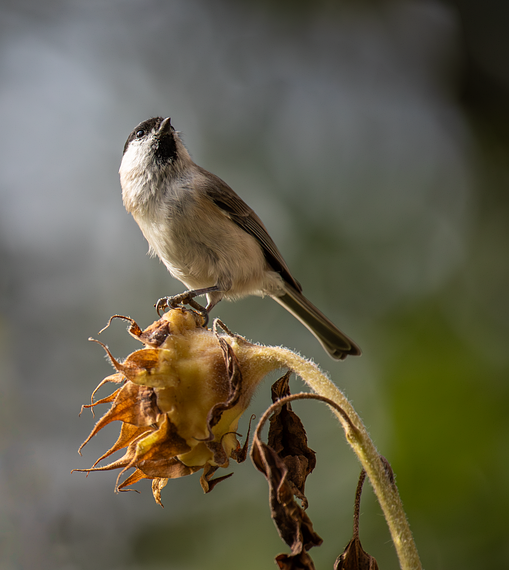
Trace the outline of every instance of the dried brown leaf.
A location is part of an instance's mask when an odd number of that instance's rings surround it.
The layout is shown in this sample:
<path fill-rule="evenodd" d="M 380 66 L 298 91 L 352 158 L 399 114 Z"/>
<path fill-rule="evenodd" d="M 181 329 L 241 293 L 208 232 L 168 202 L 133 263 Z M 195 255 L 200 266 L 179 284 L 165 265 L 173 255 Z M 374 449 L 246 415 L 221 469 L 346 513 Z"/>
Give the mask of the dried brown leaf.
<path fill-rule="evenodd" d="M 307 508 L 308 503 L 304 493 L 307 476 L 312 472 L 316 465 L 316 453 L 307 446 L 307 436 L 303 425 L 300 419 L 293 410 L 290 403 L 286 403 L 275 411 L 270 420 L 270 425 L 268 437 L 268 444 L 284 461 L 288 469 L 287 480 L 292 487 L 293 492 L 302 502 L 303 509 Z M 273 402 L 290 395 L 289 382 L 290 372 L 288 372 L 272 386 L 272 398 Z"/>
<path fill-rule="evenodd" d="M 88 472 L 97 471 L 104 471 L 122 468 L 121 475 L 130 468 L 135 467 L 145 474 L 143 478 L 174 478 L 190 474 L 200 469 L 183 465 L 175 456 L 188 452 L 190 448 L 183 438 L 179 436 L 176 429 L 165 414 L 163 422 L 158 430 L 148 430 L 147 435 L 134 436 L 134 432 L 125 434 L 126 441 L 130 436 L 130 443 L 123 457 L 103 467 L 94 467 L 87 469 L 75 469 L 74 471 Z M 102 458 L 109 456 L 118 445 L 118 441 Z M 125 481 L 118 489 L 128 485 Z"/>
<path fill-rule="evenodd" d="M 97 434 L 100 430 L 113 421 L 119 421 L 138 426 L 149 426 L 155 423 L 160 413 L 156 403 L 156 396 L 153 388 L 137 385 L 131 382 L 128 382 L 118 389 L 111 395 L 85 407 L 95 406 L 99 404 L 113 402 L 109 411 L 104 414 L 96 424 L 87 438 L 80 447 L 79 452 L 88 443 L 93 436 Z"/>
<path fill-rule="evenodd" d="M 161 497 L 161 491 L 166 485 L 168 481 L 168 479 L 164 478 L 157 478 L 152 481 L 152 492 L 155 500 L 157 504 L 164 508 L 164 505 L 162 504 Z"/>
<path fill-rule="evenodd" d="M 114 445 L 94 463 L 94 467 L 103 460 L 119 450 L 129 446 L 132 443 L 139 439 L 145 434 L 150 431 L 154 431 L 154 428 L 148 427 L 139 427 L 129 424 L 123 423 L 121 429 L 120 435 Z"/>
<path fill-rule="evenodd" d="M 123 469 L 122 473 L 130 467 L 136 454 L 136 441 L 127 447 L 126 453 L 122 457 L 115 461 L 111 463 L 104 466 L 99 467 L 95 467 L 97 461 L 92 468 L 73 469 L 71 472 L 85 472 L 87 473 L 99 471 L 107 471 L 121 468 Z"/>
<path fill-rule="evenodd" d="M 177 429 L 170 420 L 167 415 L 164 415 L 162 424 L 160 425 L 159 429 L 137 442 L 136 466 L 147 473 L 147 469 L 154 469 L 158 459 L 156 458 L 170 458 L 187 452 L 191 449 L 184 439 L 178 433 Z M 168 477 L 165 475 L 154 475 L 158 477 Z"/>
<path fill-rule="evenodd" d="M 136 469 L 133 473 L 126 478 L 123 482 L 116 487 L 116 491 L 121 492 L 130 491 L 134 491 L 139 492 L 134 489 L 125 489 L 143 479 L 147 478 L 145 474 L 140 470 Z"/>
<path fill-rule="evenodd" d="M 129 333 L 146 345 L 155 348 L 160 347 L 170 334 L 170 324 L 166 319 L 161 319 L 149 325 L 143 332 L 134 320 L 128 330 Z"/>
<path fill-rule="evenodd" d="M 156 403 L 157 399 L 153 388 L 145 386 L 136 385 L 131 382 L 127 382 L 121 389 L 119 393 L 107 415 L 111 416 L 109 421 L 118 420 L 138 426 L 148 426 L 154 424 L 157 420 L 161 412 Z"/>
<path fill-rule="evenodd" d="M 337 559 L 334 565 L 334 570 L 378 570 L 378 565 L 376 559 L 365 552 L 362 547 L 359 537 L 355 536 L 349 543 L 342 554 Z"/>
<path fill-rule="evenodd" d="M 200 479 L 200 483 L 204 492 L 205 493 L 209 493 L 218 483 L 223 481 L 227 479 L 233 475 L 233 473 L 220 477 L 212 479 L 212 476 L 218 468 L 217 466 L 212 466 L 209 464 L 204 467 L 204 471 Z"/>
<path fill-rule="evenodd" d="M 360 504 L 363 486 L 366 476 L 366 472 L 362 468 L 359 478 L 357 486 L 354 507 L 353 537 L 341 555 L 336 560 L 334 566 L 334 570 L 378 570 L 378 565 L 376 559 L 364 551 L 361 544 L 359 536 Z M 385 465 L 389 463 L 384 458 L 380 457 Z"/>
<path fill-rule="evenodd" d="M 102 386 L 108 383 L 115 383 L 119 384 L 125 382 L 126 380 L 125 376 L 121 372 L 117 372 L 103 379 L 95 389 L 92 393 L 91 398 L 91 405 L 83 406 L 88 408 L 89 406 L 91 409 L 96 402 L 94 402 L 95 395 Z M 93 413 L 93 408 L 92 411 Z"/>
<path fill-rule="evenodd" d="M 164 507 L 161 500 L 161 491 L 167 483 L 169 479 L 177 478 L 189 475 L 194 473 L 200 469 L 200 467 L 188 467 L 175 458 L 167 460 L 165 465 L 159 464 L 153 472 L 166 473 L 166 477 L 153 476 L 153 474 L 148 474 L 140 469 L 136 469 L 133 473 L 117 486 L 116 490 L 122 492 L 132 490 L 126 488 L 141 480 L 146 479 L 152 479 L 152 490 L 154 498 L 161 507 Z"/>
<path fill-rule="evenodd" d="M 231 346 L 222 338 L 217 336 L 219 344 L 222 350 L 229 383 L 229 394 L 226 401 L 218 403 L 212 407 L 208 415 L 207 420 L 209 431 L 209 438 L 213 440 L 212 428 L 219 423 L 221 417 L 224 412 L 234 407 L 238 402 L 242 394 L 242 376 L 238 360 Z"/>
<path fill-rule="evenodd" d="M 256 438 L 253 443 L 252 456 L 254 464 L 266 476 L 269 486 L 269 498 L 272 517 L 281 537 L 291 548 L 291 555 L 281 555 L 278 559 L 281 568 L 295 569 L 300 568 L 312 570 L 314 567 L 311 559 L 306 553 L 311 547 L 320 545 L 323 541 L 314 531 L 311 521 L 303 509 L 298 505 L 294 499 L 293 485 L 287 481 L 288 467 L 273 449 Z"/>
<path fill-rule="evenodd" d="M 249 443 L 249 439 L 251 430 L 251 422 L 255 419 L 255 415 L 251 415 L 248 426 L 248 430 L 244 444 L 241 448 L 240 443 L 238 443 L 237 448 L 231 452 L 231 456 L 237 463 L 241 463 L 245 461 L 247 456 Z"/>
<path fill-rule="evenodd" d="M 179 460 L 174 457 L 172 458 L 160 458 L 150 461 L 142 461 L 139 468 L 145 474 L 147 478 L 154 479 L 173 479 L 183 477 L 189 475 L 197 471 L 202 468 L 199 466 L 190 467 L 184 464 Z"/>
<path fill-rule="evenodd" d="M 157 320 L 144 330 L 141 329 L 134 319 L 130 317 L 116 314 L 112 316 L 105 327 L 99 332 L 101 333 L 109 327 L 113 319 L 121 319 L 131 323 L 127 330 L 128 330 L 129 334 L 144 344 L 156 348 L 162 344 L 170 334 L 170 323 L 164 319 Z"/>
<path fill-rule="evenodd" d="M 303 551 L 299 555 L 295 556 L 286 554 L 282 554 L 278 555 L 275 559 L 278 566 L 281 570 L 314 570 L 315 566 L 311 558 L 307 552 Z"/>

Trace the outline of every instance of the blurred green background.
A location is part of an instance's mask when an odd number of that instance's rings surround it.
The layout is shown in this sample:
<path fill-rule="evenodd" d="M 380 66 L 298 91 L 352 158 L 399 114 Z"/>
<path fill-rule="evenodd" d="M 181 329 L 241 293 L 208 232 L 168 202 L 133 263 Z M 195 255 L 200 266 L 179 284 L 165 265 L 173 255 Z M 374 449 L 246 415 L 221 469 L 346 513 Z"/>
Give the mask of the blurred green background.
<path fill-rule="evenodd" d="M 266 483 L 249 461 L 234 467 L 235 475 L 204 497 L 197 475 L 170 482 L 163 492 L 164 511 L 153 502 L 148 483 L 137 485 L 142 493 L 113 494 L 116 473 L 70 475 L 71 468 L 88 467 L 117 438 L 117 425 L 110 426 L 77 455 L 94 422 L 89 414 L 77 415 L 98 382 L 112 371 L 100 348 L 88 342 L 115 312 L 132 316 L 144 328 L 156 318 L 152 305 L 161 296 L 182 291 L 160 263 L 146 256 L 147 244 L 122 206 L 117 172 L 125 138 L 138 122 L 154 115 L 171 116 L 197 162 L 225 179 L 261 216 L 309 298 L 361 345 L 364 355 L 338 364 L 328 358 L 313 337 L 274 302 L 255 298 L 218 306 L 215 311 L 233 330 L 263 344 L 283 344 L 315 359 L 350 397 L 382 453 L 391 461 L 425 569 L 509 568 L 508 512 L 509 230 L 509 4 L 504 0 L 337 2 L 234 2 L 230 0 L 1 0 L 0 5 L 0 109 L 2 126 L 0 184 L 0 568 L 7 570 L 273 568 L 273 556 L 286 551 L 269 517 Z M 318 568 L 329 568 L 350 539 L 354 494 L 359 467 L 330 413 L 315 402 L 294 404 L 304 421 L 319 464 L 307 484 L 310 517 L 325 543 L 312 554 Z M 398 565 L 380 509 L 367 484 L 362 503 L 361 540 L 383 570 Z M 138 346 L 118 320 L 101 338 L 120 359 Z M 259 416 L 269 401 L 270 378 L 257 394 L 251 409 Z"/>

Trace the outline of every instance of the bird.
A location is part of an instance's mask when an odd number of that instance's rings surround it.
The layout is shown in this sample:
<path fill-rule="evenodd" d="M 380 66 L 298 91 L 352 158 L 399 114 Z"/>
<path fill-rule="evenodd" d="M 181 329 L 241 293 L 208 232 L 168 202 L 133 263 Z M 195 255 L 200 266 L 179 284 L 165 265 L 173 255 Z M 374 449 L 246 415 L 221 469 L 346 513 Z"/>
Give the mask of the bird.
<path fill-rule="evenodd" d="M 139 123 L 129 135 L 125 143 L 119 171 L 123 205 L 136 221 L 149 245 L 149 253 L 160 258 L 172 276 L 182 282 L 188 289 L 183 298 L 191 300 L 200 295 L 207 295 L 206 315 L 221 299 L 234 300 L 250 295 L 268 296 L 275 300 L 307 327 L 334 360 L 343 360 L 349 355 L 360 355 L 361 351 L 357 344 L 341 331 L 303 295 L 301 285 L 294 277 L 279 250 L 259 217 L 234 191 L 226 182 L 194 162 L 169 117 L 154 117 Z M 172 299 L 168 297 L 158 301 L 158 308 L 168 306 L 165 301 Z"/>

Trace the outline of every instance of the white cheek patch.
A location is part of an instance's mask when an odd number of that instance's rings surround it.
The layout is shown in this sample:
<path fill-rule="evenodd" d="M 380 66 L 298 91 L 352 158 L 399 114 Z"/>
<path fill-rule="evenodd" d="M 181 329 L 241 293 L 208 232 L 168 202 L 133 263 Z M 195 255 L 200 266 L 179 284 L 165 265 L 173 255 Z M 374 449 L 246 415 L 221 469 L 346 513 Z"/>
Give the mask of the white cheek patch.
<path fill-rule="evenodd" d="M 121 176 L 126 176 L 131 179 L 138 174 L 145 172 L 149 164 L 152 154 L 150 141 L 142 141 L 132 140 L 123 156 L 120 167 L 119 172 Z"/>
<path fill-rule="evenodd" d="M 153 155 L 153 148 L 154 140 L 152 135 L 147 139 L 131 141 L 123 156 L 119 171 L 124 205 L 129 212 L 132 213 L 142 207 L 150 198 L 152 194 L 151 188 L 154 176 L 157 174 L 154 170 Z"/>

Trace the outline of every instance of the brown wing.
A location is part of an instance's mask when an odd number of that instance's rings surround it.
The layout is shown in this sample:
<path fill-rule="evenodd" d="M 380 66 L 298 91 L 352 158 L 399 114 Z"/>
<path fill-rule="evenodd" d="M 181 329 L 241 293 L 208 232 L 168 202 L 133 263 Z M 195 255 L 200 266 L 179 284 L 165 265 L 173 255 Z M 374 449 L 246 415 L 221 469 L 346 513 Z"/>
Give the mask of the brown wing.
<path fill-rule="evenodd" d="M 266 261 L 274 271 L 278 272 L 288 284 L 292 285 L 297 291 L 302 291 L 302 287 L 293 277 L 287 265 L 277 247 L 260 219 L 254 211 L 223 181 L 215 175 L 200 167 L 199 168 L 206 181 L 206 191 L 211 200 L 233 221 L 245 231 L 253 236 L 261 244 Z"/>

